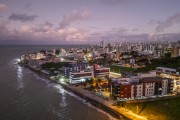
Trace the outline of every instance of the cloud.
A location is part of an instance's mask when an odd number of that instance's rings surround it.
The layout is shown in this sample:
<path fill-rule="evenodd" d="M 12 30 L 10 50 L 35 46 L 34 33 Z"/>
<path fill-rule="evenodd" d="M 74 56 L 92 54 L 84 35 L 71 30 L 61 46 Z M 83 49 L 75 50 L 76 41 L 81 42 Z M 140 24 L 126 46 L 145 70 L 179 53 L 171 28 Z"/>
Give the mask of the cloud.
<path fill-rule="evenodd" d="M 45 23 L 37 25 L 36 27 L 33 27 L 33 31 L 36 32 L 48 32 L 53 30 L 54 28 L 53 29 L 53 24 L 49 22 L 45 22 Z"/>
<path fill-rule="evenodd" d="M 36 15 L 28 15 L 24 13 L 25 14 L 21 14 L 13 13 L 9 16 L 9 20 L 17 21 L 24 22 L 34 21 L 38 16 Z"/>
<path fill-rule="evenodd" d="M 123 34 L 127 32 L 128 30 L 128 29 L 120 27 L 121 28 L 112 28 L 111 31 L 116 33 Z"/>
<path fill-rule="evenodd" d="M 12 23 L 5 21 L 0 21 L 0 43 L 2 43 L 1 41 L 6 39 L 8 42 L 8 40 L 12 40 L 17 41 L 17 40 L 22 41 L 24 40 L 25 43 L 30 40 L 33 42 L 40 42 L 40 40 L 43 45 L 45 41 L 46 42 L 49 41 L 49 43 L 53 44 L 54 41 L 61 43 L 75 42 L 80 43 L 86 43 L 86 39 L 88 35 L 88 31 L 86 29 L 68 28 L 60 29 L 52 24 L 53 23 L 47 22 L 37 25 L 32 26 L 25 24 L 24 24 L 18 27 L 12 27 Z M 51 41 L 53 42 L 50 42 Z"/>
<path fill-rule="evenodd" d="M 44 25 L 49 27 L 53 27 L 53 24 L 47 21 L 46 21 Z"/>
<path fill-rule="evenodd" d="M 29 4 L 28 2 L 25 6 L 25 8 L 29 9 L 31 6 L 30 2 Z"/>
<path fill-rule="evenodd" d="M 3 36 L 7 33 L 9 28 L 8 29 L 9 21 L 1 21 L 0 24 L 0 35 L 4 35 Z"/>
<path fill-rule="evenodd" d="M 25 4 L 23 8 L 26 10 L 31 11 L 32 10 L 31 7 L 32 5 L 30 3 L 26 3 L 28 4 Z"/>
<path fill-rule="evenodd" d="M 61 28 L 58 32 L 59 34 L 60 35 L 64 37 L 66 41 L 75 41 L 78 42 L 76 41 L 80 42 L 85 41 L 85 40 L 87 36 L 86 32 L 87 34 L 87 30 L 83 29 L 69 28 L 65 29 L 62 30 Z"/>
<path fill-rule="evenodd" d="M 180 23 L 180 13 L 178 13 L 174 15 L 167 18 L 166 20 L 162 21 L 157 21 L 157 25 L 158 24 L 155 29 L 157 33 L 158 32 L 162 32 L 166 29 L 172 27 L 174 24 L 179 23 Z"/>
<path fill-rule="evenodd" d="M 73 23 L 74 22 L 82 20 L 88 20 L 90 17 L 90 13 L 87 9 L 83 8 L 81 9 L 79 9 L 72 11 L 72 13 L 64 15 L 62 21 L 60 23 L 60 27 L 61 29 L 66 27 Z"/>
<path fill-rule="evenodd" d="M 7 8 L 8 7 L 4 4 L 0 3 L 0 12 L 2 12 L 6 10 Z"/>
<path fill-rule="evenodd" d="M 129 30 L 125 28 L 121 28 L 121 27 L 119 28 L 113 28 L 108 31 L 104 31 L 96 33 L 92 33 L 88 36 L 87 40 L 92 42 L 93 43 L 98 43 L 102 40 L 106 42 L 107 43 L 126 42 L 135 42 L 142 41 L 146 42 L 153 41 L 178 41 L 180 38 L 180 33 L 175 33 L 177 34 L 172 33 L 164 34 L 148 34 L 144 33 L 142 34 L 138 34 L 132 33 L 132 30 Z M 135 32 L 139 30 L 137 29 L 133 29 Z"/>
<path fill-rule="evenodd" d="M 133 30 L 132 28 L 132 32 L 138 32 L 140 30 L 138 28 L 134 28 Z"/>
<path fill-rule="evenodd" d="M 153 25 L 157 25 L 157 21 L 156 21 L 152 19 L 152 21 L 151 19 L 147 25 L 149 26 Z"/>
<path fill-rule="evenodd" d="M 9 21 L 0 21 L 0 45 L 4 39 L 5 40 L 7 41 L 8 44 L 8 40 L 11 40 L 11 42 L 16 43 L 15 41 L 26 44 L 27 43 L 31 43 L 48 44 L 46 43 L 52 44 L 61 43 L 66 44 L 71 43 L 69 44 L 76 43 L 80 44 L 87 43 L 94 43 L 92 44 L 99 43 L 102 39 L 106 42 L 116 43 L 117 42 L 126 42 L 131 41 L 135 42 L 140 41 L 159 41 L 161 40 L 176 41 L 180 39 L 180 33 L 175 34 L 171 33 L 167 34 L 132 34 L 131 31 L 133 30 L 129 30 L 125 28 L 119 27 L 121 28 L 113 28 L 107 31 L 102 31 L 94 32 L 90 30 L 79 28 L 69 27 L 63 28 L 59 28 L 50 22 L 48 21 L 38 25 L 32 25 L 24 24 L 20 26 L 16 27 L 13 27 L 13 22 Z"/>

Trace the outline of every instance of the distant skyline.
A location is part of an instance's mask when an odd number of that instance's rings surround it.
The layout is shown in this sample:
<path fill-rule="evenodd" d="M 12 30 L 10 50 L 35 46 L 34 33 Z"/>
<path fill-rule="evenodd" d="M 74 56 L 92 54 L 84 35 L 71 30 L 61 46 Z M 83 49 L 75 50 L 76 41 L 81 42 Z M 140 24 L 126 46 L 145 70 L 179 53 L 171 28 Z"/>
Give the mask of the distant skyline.
<path fill-rule="evenodd" d="M 180 40 L 180 0 L 30 0 L 0 0 L 0 44 L 76 44 L 97 43 L 102 40 L 109 42 L 138 41 L 145 41 L 170 40 L 168 41 Z"/>

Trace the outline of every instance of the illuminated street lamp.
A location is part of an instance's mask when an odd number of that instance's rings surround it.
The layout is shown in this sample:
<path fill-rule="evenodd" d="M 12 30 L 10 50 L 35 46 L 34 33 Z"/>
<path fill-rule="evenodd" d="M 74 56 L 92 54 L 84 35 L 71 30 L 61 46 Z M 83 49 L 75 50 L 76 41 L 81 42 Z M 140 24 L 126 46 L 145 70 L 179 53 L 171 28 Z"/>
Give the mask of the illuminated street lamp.
<path fill-rule="evenodd" d="M 64 79 L 62 78 L 61 77 L 60 82 L 64 82 Z"/>
<path fill-rule="evenodd" d="M 18 58 L 16 59 L 17 63 L 21 62 L 21 59 Z"/>

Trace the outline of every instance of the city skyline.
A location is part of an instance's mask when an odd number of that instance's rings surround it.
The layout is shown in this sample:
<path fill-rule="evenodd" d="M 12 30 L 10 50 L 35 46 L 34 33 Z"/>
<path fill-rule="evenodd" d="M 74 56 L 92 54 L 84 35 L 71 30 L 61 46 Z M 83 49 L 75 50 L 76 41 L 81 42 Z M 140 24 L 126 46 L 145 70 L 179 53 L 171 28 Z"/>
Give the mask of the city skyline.
<path fill-rule="evenodd" d="M 68 44 L 75 44 L 98 43 L 102 40 L 109 42 L 131 41 L 166 40 L 172 41 L 175 40 L 180 40 L 180 30 L 178 29 L 180 26 L 180 1 L 176 0 L 171 1 L 167 0 L 154 0 L 150 1 L 142 0 L 90 0 L 92 1 L 84 0 L 54 0 L 53 2 L 49 0 L 31 0 L 33 1 L 21 0 L 2 0 L 0 3 L 0 44 Z"/>

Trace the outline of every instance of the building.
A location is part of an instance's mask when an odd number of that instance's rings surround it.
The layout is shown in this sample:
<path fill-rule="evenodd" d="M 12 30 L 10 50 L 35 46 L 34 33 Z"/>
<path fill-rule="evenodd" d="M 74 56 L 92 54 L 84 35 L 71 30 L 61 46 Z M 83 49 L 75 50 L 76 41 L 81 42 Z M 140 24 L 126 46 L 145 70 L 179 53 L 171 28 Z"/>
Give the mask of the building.
<path fill-rule="evenodd" d="M 172 89 L 173 91 L 173 80 L 171 79 L 166 78 L 154 77 L 147 77 L 140 79 L 140 83 L 144 84 L 143 85 L 143 96 L 149 97 L 147 96 L 162 95 L 166 95 L 173 92 Z"/>
<path fill-rule="evenodd" d="M 115 98 L 123 99 L 125 98 L 129 99 L 130 98 L 142 98 L 143 96 L 146 97 L 161 95 L 165 95 L 173 93 L 173 79 L 166 78 L 154 77 L 146 77 L 142 78 L 138 81 L 134 81 L 130 78 L 124 78 L 112 79 L 112 96 Z"/>
<path fill-rule="evenodd" d="M 180 56 L 180 47 L 175 47 L 177 48 L 173 48 L 171 54 L 172 57 L 176 57 Z"/>
<path fill-rule="evenodd" d="M 163 56 L 164 56 L 164 49 L 162 48 L 155 48 L 154 53 L 154 57 L 159 58 Z"/>
<path fill-rule="evenodd" d="M 80 71 L 78 72 L 70 72 L 70 76 L 69 83 L 74 84 L 84 82 L 87 80 L 90 80 L 93 76 L 93 72 L 91 71 Z"/>
<path fill-rule="evenodd" d="M 109 77 L 110 69 L 110 68 L 103 67 L 96 64 L 93 66 L 93 71 L 94 75 L 92 75 L 96 78 L 97 77 L 105 77 L 105 76 Z"/>
<path fill-rule="evenodd" d="M 156 67 L 156 70 L 160 72 L 167 73 L 172 73 L 176 74 L 177 70 L 176 72 L 176 69 L 163 67 Z"/>
<path fill-rule="evenodd" d="M 31 59 L 37 60 L 45 58 L 44 54 L 40 53 L 35 53 L 37 54 L 32 54 L 28 55 L 30 56 L 30 60 Z"/>
<path fill-rule="evenodd" d="M 173 92 L 180 92 L 180 77 L 179 72 L 176 71 L 176 69 L 169 68 L 165 68 L 163 69 L 157 69 L 157 75 L 158 77 L 167 78 L 173 79 Z"/>
<path fill-rule="evenodd" d="M 133 82 L 132 84 L 131 82 L 131 98 L 141 98 L 143 95 L 143 85 L 137 82 Z"/>
<path fill-rule="evenodd" d="M 70 72 L 78 72 L 83 70 L 89 65 L 86 63 L 69 63 L 69 65 L 68 66 L 63 68 L 63 72 L 64 76 L 69 77 L 70 76 Z"/>
<path fill-rule="evenodd" d="M 104 41 L 101 41 L 100 44 L 100 48 L 103 48 L 104 50 L 105 45 Z"/>
<path fill-rule="evenodd" d="M 143 94 L 143 85 L 140 83 L 136 82 L 120 81 L 115 81 L 117 82 L 113 82 L 112 85 L 113 89 L 112 90 L 112 96 L 115 98 L 121 98 L 119 99 L 126 98 L 141 98 Z"/>
<path fill-rule="evenodd" d="M 138 78 L 153 77 L 156 77 L 156 71 L 151 71 L 147 73 L 139 73 L 137 74 Z"/>

